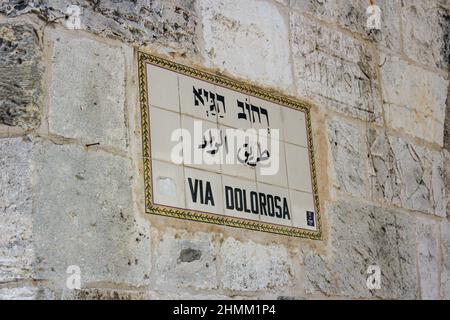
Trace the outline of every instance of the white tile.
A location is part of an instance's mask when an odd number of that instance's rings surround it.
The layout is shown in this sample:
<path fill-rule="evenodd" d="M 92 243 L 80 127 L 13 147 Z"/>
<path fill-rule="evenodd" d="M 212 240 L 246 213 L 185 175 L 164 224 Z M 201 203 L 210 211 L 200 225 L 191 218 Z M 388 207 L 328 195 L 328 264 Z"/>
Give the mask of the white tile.
<path fill-rule="evenodd" d="M 174 207 L 183 208 L 185 207 L 184 178 L 183 167 L 160 161 L 152 160 L 152 187 L 153 203 L 163 205 Z"/>
<path fill-rule="evenodd" d="M 316 230 L 317 226 L 317 219 L 315 211 L 313 196 L 311 193 L 305 193 L 290 189 L 289 191 L 290 195 L 291 202 L 293 226 L 299 228 L 312 230 Z M 313 218 L 312 220 L 309 220 L 312 225 L 308 225 L 307 214 L 312 214 Z"/>
<path fill-rule="evenodd" d="M 171 152 L 174 147 L 181 142 L 171 141 L 171 136 L 174 131 L 175 130 L 180 128 L 180 114 L 168 111 L 151 106 L 149 109 L 150 121 L 151 143 L 151 155 L 153 159 L 171 161 Z"/>
<path fill-rule="evenodd" d="M 259 162 L 256 171 L 257 181 L 260 182 L 277 185 L 283 187 L 287 187 L 288 183 L 286 166 L 285 153 L 285 142 L 279 141 L 273 139 L 269 139 L 265 136 L 259 136 L 260 148 L 261 154 L 265 153 L 266 149 L 269 153 L 269 159 Z M 262 174 L 265 170 L 266 174 Z"/>
<path fill-rule="evenodd" d="M 312 192 L 311 175 L 309 156 L 308 149 L 303 147 L 301 147 L 286 143 L 285 145 L 286 151 L 286 156 L 289 188 L 295 189 L 301 191 Z"/>
<path fill-rule="evenodd" d="M 279 134 L 279 139 L 283 140 L 283 131 L 284 126 L 282 122 L 281 111 L 281 107 L 274 103 L 261 99 L 252 96 L 250 97 L 252 116 L 253 128 L 257 129 L 260 134 L 267 135 L 271 136 L 272 130 L 278 130 Z"/>
<path fill-rule="evenodd" d="M 242 146 L 243 142 L 238 139 L 236 135 L 236 129 L 219 125 L 219 129 L 223 132 L 224 136 L 227 136 L 226 144 L 226 148 L 224 148 L 223 157 L 223 161 L 221 167 L 223 173 L 228 175 L 235 176 L 252 180 L 255 180 L 256 175 L 255 168 L 246 164 L 241 163 L 238 159 L 238 151 Z M 235 132 L 230 134 L 231 130 Z"/>
<path fill-rule="evenodd" d="M 250 110 L 250 97 L 247 95 L 233 90 L 218 86 L 214 88 L 219 95 L 224 97 L 225 102 L 225 106 L 226 112 L 219 114 L 218 119 L 218 123 L 224 125 L 235 128 L 247 129 L 252 127 L 252 122 L 249 116 L 249 112 L 252 113 L 246 109 L 246 103 L 249 107 Z"/>
<path fill-rule="evenodd" d="M 281 110 L 284 132 L 283 140 L 287 142 L 305 147 L 307 147 L 307 145 L 306 116 L 304 112 L 287 107 L 283 107 Z"/>
<path fill-rule="evenodd" d="M 217 112 L 211 110 L 211 105 L 214 105 L 215 98 L 216 96 L 213 84 L 190 77 L 182 75 L 179 75 L 180 101 L 181 113 L 212 122 L 217 123 Z"/>
<path fill-rule="evenodd" d="M 187 208 L 190 209 L 210 213 L 223 214 L 223 206 L 222 187 L 221 176 L 214 173 L 185 167 L 185 195 Z"/>
<path fill-rule="evenodd" d="M 252 220 L 259 221 L 259 206 L 258 193 L 256 183 L 248 180 L 240 179 L 223 175 L 222 180 L 223 189 L 224 209 L 225 215 Z"/>
<path fill-rule="evenodd" d="M 260 208 L 265 208 L 261 210 L 260 215 L 261 222 L 263 222 L 292 227 L 292 218 L 290 204 L 289 195 L 288 189 L 260 183 L 257 184 L 260 199 Z"/>
<path fill-rule="evenodd" d="M 217 124 L 202 120 L 193 118 L 189 116 L 183 115 L 181 116 L 182 128 L 188 130 L 191 136 L 190 143 L 186 143 L 187 139 L 183 145 L 184 165 L 204 170 L 221 173 L 221 165 L 220 165 L 223 153 L 224 143 L 224 137 L 220 135 L 217 128 Z M 194 157 L 196 152 L 198 155 L 197 159 Z"/>
<path fill-rule="evenodd" d="M 170 71 L 159 67 L 148 64 L 147 70 L 148 96 L 149 104 L 169 110 L 179 112 L 178 78 L 176 73 Z"/>

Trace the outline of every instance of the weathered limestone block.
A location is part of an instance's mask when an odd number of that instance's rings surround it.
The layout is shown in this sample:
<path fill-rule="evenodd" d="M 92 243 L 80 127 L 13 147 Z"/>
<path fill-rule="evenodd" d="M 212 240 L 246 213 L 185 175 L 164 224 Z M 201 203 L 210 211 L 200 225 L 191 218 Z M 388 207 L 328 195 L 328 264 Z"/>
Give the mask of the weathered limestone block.
<path fill-rule="evenodd" d="M 401 11 L 403 30 L 403 43 L 405 53 L 411 58 L 423 64 L 443 69 L 448 70 L 450 58 L 450 42 L 448 36 L 448 31 L 450 28 L 450 14 L 449 9 L 440 6 L 434 1 L 411 0 L 409 1 L 401 1 L 402 6 Z"/>
<path fill-rule="evenodd" d="M 418 244 L 418 256 L 419 274 L 421 294 L 421 299 L 439 299 L 440 294 L 439 289 L 439 250 L 440 250 L 438 242 L 439 236 L 439 225 L 433 221 L 423 218 L 418 220 L 417 224 Z"/>
<path fill-rule="evenodd" d="M 195 0 L 145 0 L 127 1 L 105 0 L 99 1 L 77 0 L 44 0 L 34 1 L 13 0 L 0 3 L 0 12 L 14 17 L 26 13 L 37 13 L 40 18 L 50 22 L 65 23 L 68 5 L 76 5 L 80 7 L 80 15 L 81 29 L 86 30 L 105 37 L 116 38 L 129 42 L 144 45 L 154 43 L 160 45 L 170 46 L 185 51 L 197 51 L 198 42 L 196 36 L 198 20 L 195 8 Z"/>
<path fill-rule="evenodd" d="M 62 33 L 55 42 L 53 58 L 52 81 L 50 93 L 50 104 L 48 120 L 50 132 L 69 138 L 80 139 L 85 143 L 99 143 L 103 146 L 111 146 L 124 149 L 127 145 L 125 119 L 125 63 L 124 50 L 119 47 L 115 47 L 96 41 L 80 37 L 74 38 L 65 37 Z"/>
<path fill-rule="evenodd" d="M 401 46 L 400 27 L 400 22 L 398 8 L 399 0 L 377 0 L 376 5 L 381 9 L 381 30 L 372 30 L 367 28 L 367 20 L 369 16 L 366 12 L 370 4 L 369 1 L 351 0 L 291 0 L 291 6 L 293 8 L 312 15 L 325 21 L 335 23 L 366 38 L 376 42 L 391 50 L 399 51 Z"/>
<path fill-rule="evenodd" d="M 31 158 L 32 144 L 24 138 L 14 138 L 10 139 L 0 139 L 0 283 L 30 278 L 33 259 L 32 232 L 32 213 Z"/>
<path fill-rule="evenodd" d="M 334 205 L 330 205 L 329 213 L 331 230 L 330 239 L 332 254 L 326 257 L 319 256 L 315 253 L 307 254 L 304 259 L 305 269 L 305 287 L 307 293 L 320 293 L 333 296 L 345 296 L 355 298 L 366 298 L 375 297 L 399 299 L 415 298 L 418 286 L 417 279 L 415 226 L 412 218 L 384 208 L 354 203 L 340 202 Z M 367 286 L 367 268 L 372 265 L 380 266 L 381 273 L 381 290 L 369 290 Z"/>
<path fill-rule="evenodd" d="M 79 266 L 81 273 L 81 287 L 92 282 L 109 282 L 142 285 L 148 284 L 150 271 L 150 243 L 148 222 L 133 211 L 133 201 L 131 191 L 130 161 L 104 152 L 89 152 L 82 147 L 41 142 L 36 147 L 34 153 L 35 180 L 33 236 L 36 258 L 34 269 L 36 279 L 48 279 L 54 281 L 55 285 L 65 288 L 68 275 L 67 268 L 72 265 Z"/>
<path fill-rule="evenodd" d="M 328 136 L 332 159 L 332 163 L 335 179 L 334 184 L 336 188 L 344 192 L 357 196 L 367 196 L 368 192 L 367 188 L 368 184 L 368 179 L 366 165 L 366 153 L 363 148 L 365 144 L 364 138 L 364 133 L 358 126 L 349 124 L 337 119 L 331 119 L 328 123 Z"/>
<path fill-rule="evenodd" d="M 246 1 L 234 0 L 201 0 L 200 4 L 202 13 L 203 31 L 206 58 L 212 66 L 220 68 L 230 73 L 292 92 L 292 73 L 289 52 L 289 30 L 287 18 L 277 5 L 268 1 L 250 0 Z"/>
<path fill-rule="evenodd" d="M 280 245 L 272 245 L 268 246 L 257 244 L 251 241 L 243 243 L 232 238 L 228 238 L 223 243 L 220 252 L 221 259 L 220 274 L 223 276 L 221 280 L 223 288 L 239 291 L 249 291 L 268 290 L 277 288 L 290 286 L 294 280 L 293 274 L 292 263 L 286 248 Z"/>
<path fill-rule="evenodd" d="M 441 265 L 442 270 L 441 275 L 441 295 L 443 299 L 448 300 L 450 299 L 450 222 L 445 220 L 441 222 L 440 229 L 441 238 L 440 245 L 440 250 L 442 250 L 442 267 Z"/>
<path fill-rule="evenodd" d="M 49 289 L 32 286 L 22 286 L 24 287 L 4 288 L 0 288 L 0 300 L 50 300 L 54 299 L 54 295 Z"/>
<path fill-rule="evenodd" d="M 296 12 L 291 12 L 291 31 L 292 37 L 291 41 L 294 66 L 294 74 L 296 78 L 298 95 L 310 97 L 317 102 L 319 106 L 331 108 L 336 111 L 362 120 L 382 123 L 381 97 L 376 68 L 377 60 L 370 47 L 365 46 L 357 40 L 335 30 L 327 28 L 311 19 L 305 17 Z"/>
<path fill-rule="evenodd" d="M 196 289 L 214 289 L 218 287 L 217 272 L 217 246 L 213 233 L 198 233 L 192 234 L 182 231 L 170 229 L 164 232 L 156 249 L 153 273 L 155 278 L 152 282 L 157 290 L 167 291 L 171 289 L 180 290 L 176 288 L 190 287 Z"/>
<path fill-rule="evenodd" d="M 41 117 L 40 97 L 41 89 L 42 67 L 41 63 L 42 47 L 37 31 L 32 25 L 19 23 L 0 23 L 0 124 L 11 126 L 18 126 L 25 129 L 33 129 L 39 126 Z"/>
<path fill-rule="evenodd" d="M 411 143 L 401 138 L 386 135 L 383 131 L 369 130 L 368 135 L 369 154 L 372 190 L 374 197 L 404 208 L 420 211 L 445 217 L 446 201 L 444 179 L 444 169 L 443 154 Z"/>
<path fill-rule="evenodd" d="M 443 145 L 445 110 L 449 82 L 439 75 L 427 71 L 391 56 L 382 55 L 381 80 L 385 114 L 385 120 L 389 126 L 395 129 L 403 131 L 410 135 L 432 142 Z"/>

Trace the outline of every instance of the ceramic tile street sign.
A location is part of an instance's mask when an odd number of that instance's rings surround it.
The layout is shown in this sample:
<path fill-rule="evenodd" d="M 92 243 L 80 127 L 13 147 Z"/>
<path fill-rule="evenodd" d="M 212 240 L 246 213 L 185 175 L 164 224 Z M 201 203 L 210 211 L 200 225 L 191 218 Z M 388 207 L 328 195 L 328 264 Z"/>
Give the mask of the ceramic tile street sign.
<path fill-rule="evenodd" d="M 229 226 L 314 239 L 321 239 L 321 227 L 309 109 L 307 104 L 280 95 L 276 95 L 250 85 L 182 65 L 144 53 L 139 53 L 139 73 L 146 197 L 146 209 L 148 213 Z"/>

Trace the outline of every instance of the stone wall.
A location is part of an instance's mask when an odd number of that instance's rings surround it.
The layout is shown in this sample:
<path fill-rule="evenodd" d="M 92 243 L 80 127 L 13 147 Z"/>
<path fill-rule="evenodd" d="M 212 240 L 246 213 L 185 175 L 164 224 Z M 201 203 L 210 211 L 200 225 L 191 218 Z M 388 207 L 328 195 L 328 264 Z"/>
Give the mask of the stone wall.
<path fill-rule="evenodd" d="M 450 225 L 448 211 L 450 156 L 449 114 L 450 4 L 447 0 L 376 0 L 382 12 L 382 31 L 367 31 L 365 11 L 370 1 L 344 0 L 146 0 L 124 1 L 102 0 L 0 0 L 0 299 L 130 299 L 337 298 L 450 299 Z M 144 211 L 143 173 L 136 54 L 137 48 L 189 65 L 240 79 L 311 102 L 321 206 L 324 218 L 324 240 L 314 241 L 148 215 Z M 65 10 L 70 3 L 81 7 L 81 30 L 69 30 Z M 368 265 L 379 265 L 382 273 L 381 290 L 369 290 L 366 285 Z M 71 265 L 80 266 L 82 290 L 71 290 L 66 287 L 67 269 Z"/>

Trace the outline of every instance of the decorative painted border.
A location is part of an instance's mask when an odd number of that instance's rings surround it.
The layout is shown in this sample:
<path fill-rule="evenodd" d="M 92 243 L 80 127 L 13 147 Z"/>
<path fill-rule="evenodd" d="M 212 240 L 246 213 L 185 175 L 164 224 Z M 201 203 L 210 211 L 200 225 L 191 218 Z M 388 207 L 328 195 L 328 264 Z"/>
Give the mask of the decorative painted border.
<path fill-rule="evenodd" d="M 139 51 L 138 55 L 139 73 L 139 90 L 141 115 L 145 192 L 145 204 L 147 213 L 215 224 L 241 228 L 317 240 L 322 240 L 321 220 L 316 170 L 313 147 L 310 107 L 307 103 L 291 99 L 282 95 L 271 93 L 264 89 L 219 75 L 214 74 L 196 69 L 167 60 L 163 58 Z M 147 72 L 146 64 L 152 64 L 169 70 L 205 81 L 273 102 L 280 105 L 305 112 L 307 129 L 308 144 L 314 201 L 317 225 L 317 231 L 283 226 L 262 222 L 196 211 L 153 204 L 152 189 L 152 176 L 151 155 L 150 122 L 148 111 Z"/>

